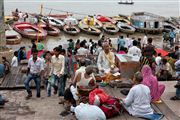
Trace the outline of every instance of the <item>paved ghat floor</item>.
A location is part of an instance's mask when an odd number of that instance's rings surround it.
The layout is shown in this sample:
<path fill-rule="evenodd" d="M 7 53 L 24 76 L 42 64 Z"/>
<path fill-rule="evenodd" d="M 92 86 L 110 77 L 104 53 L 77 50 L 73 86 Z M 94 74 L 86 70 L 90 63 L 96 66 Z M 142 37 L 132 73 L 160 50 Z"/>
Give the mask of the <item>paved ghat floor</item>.
<path fill-rule="evenodd" d="M 24 90 L 19 90 L 21 91 L 0 91 L 0 94 L 2 94 L 8 98 L 9 99 L 9 103 L 6 104 L 5 107 L 0 109 L 0 120 L 73 120 L 75 119 L 74 116 L 70 115 L 65 118 L 61 117 L 59 114 L 60 112 L 64 110 L 62 105 L 59 105 L 57 96 L 47 97 L 46 98 L 46 94 L 44 90 L 42 90 L 42 97 L 40 98 L 36 98 L 33 90 L 34 95 L 32 99 L 30 100 L 25 100 L 24 98 L 26 94 Z M 170 107 L 170 109 L 174 111 L 176 115 L 178 115 L 180 118 L 180 108 L 179 110 L 180 101 L 170 101 L 169 98 L 175 94 L 175 90 L 173 87 L 175 83 L 176 82 L 164 82 L 162 83 L 166 85 L 166 90 L 162 97 L 163 101 Z M 137 118 L 135 118 L 133 119 L 132 117 L 129 119 L 126 120 L 132 120 L 136 119 L 137 120 Z M 115 120 L 116 118 L 112 119 Z"/>

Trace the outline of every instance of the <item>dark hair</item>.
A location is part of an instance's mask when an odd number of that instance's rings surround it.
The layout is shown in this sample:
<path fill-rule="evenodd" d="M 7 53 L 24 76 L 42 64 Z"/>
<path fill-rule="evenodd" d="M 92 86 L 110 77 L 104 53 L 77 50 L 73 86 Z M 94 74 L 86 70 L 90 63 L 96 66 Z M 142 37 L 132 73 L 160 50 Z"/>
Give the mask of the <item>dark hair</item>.
<path fill-rule="evenodd" d="M 36 41 L 33 39 L 30 41 L 33 43 Z"/>
<path fill-rule="evenodd" d="M 3 60 L 7 60 L 6 57 L 3 56 L 2 58 Z"/>
<path fill-rule="evenodd" d="M 83 40 L 80 44 L 80 47 L 84 47 L 85 43 Z"/>
<path fill-rule="evenodd" d="M 148 38 L 148 43 L 152 43 L 153 39 L 152 38 Z"/>
<path fill-rule="evenodd" d="M 137 46 L 138 43 L 135 39 L 133 42 L 133 46 Z"/>
<path fill-rule="evenodd" d="M 162 61 L 163 64 L 166 64 L 167 63 L 167 59 L 165 58 L 163 58 Z"/>
<path fill-rule="evenodd" d="M 72 42 L 73 42 L 73 39 L 70 39 L 67 41 Z"/>
<path fill-rule="evenodd" d="M 158 56 L 161 56 L 161 53 L 158 53 Z"/>
<path fill-rule="evenodd" d="M 134 75 L 135 81 L 138 81 L 136 82 L 141 83 L 143 80 L 142 74 L 140 72 L 136 72 Z"/>
<path fill-rule="evenodd" d="M 177 46 L 175 46 L 175 50 L 178 50 L 180 48 Z"/>
<path fill-rule="evenodd" d="M 14 54 L 14 56 L 18 56 L 18 51 L 15 51 Z"/>
<path fill-rule="evenodd" d="M 54 50 L 58 52 L 62 51 L 61 50 L 60 47 L 56 47 L 52 50 Z"/>
<path fill-rule="evenodd" d="M 80 66 L 85 66 L 86 64 L 85 60 L 83 59 L 79 61 Z"/>
<path fill-rule="evenodd" d="M 62 49 L 62 45 L 60 45 L 58 46 L 60 50 Z"/>
<path fill-rule="evenodd" d="M 101 46 L 102 48 L 102 41 L 100 39 L 98 42 L 98 46 Z"/>
<path fill-rule="evenodd" d="M 92 39 L 89 39 L 89 42 L 93 42 Z"/>
<path fill-rule="evenodd" d="M 141 41 L 141 38 L 138 38 L 138 41 Z"/>
<path fill-rule="evenodd" d="M 45 57 L 48 53 L 52 54 L 51 53 L 50 51 L 46 51 L 43 56 L 44 59 Z"/>
<path fill-rule="evenodd" d="M 129 34 L 127 34 L 127 37 L 129 37 Z"/>
<path fill-rule="evenodd" d="M 61 49 L 60 53 L 66 53 L 66 50 L 65 49 Z"/>
<path fill-rule="evenodd" d="M 121 40 L 122 39 L 125 37 L 121 36 Z"/>

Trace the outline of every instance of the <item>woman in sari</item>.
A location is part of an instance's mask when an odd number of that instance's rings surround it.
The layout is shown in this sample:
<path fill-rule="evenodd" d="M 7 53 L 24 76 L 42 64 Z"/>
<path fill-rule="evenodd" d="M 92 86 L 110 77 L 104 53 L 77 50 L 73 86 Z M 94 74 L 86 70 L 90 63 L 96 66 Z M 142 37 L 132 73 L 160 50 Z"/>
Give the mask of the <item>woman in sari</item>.
<path fill-rule="evenodd" d="M 151 92 L 151 100 L 152 102 L 156 102 L 160 101 L 160 98 L 165 89 L 165 85 L 162 85 L 158 84 L 158 82 L 156 76 L 153 75 L 152 72 L 151 68 L 147 65 L 143 66 L 143 67 L 141 71 L 143 78 L 142 84 L 143 84 L 149 87 L 149 88 Z"/>

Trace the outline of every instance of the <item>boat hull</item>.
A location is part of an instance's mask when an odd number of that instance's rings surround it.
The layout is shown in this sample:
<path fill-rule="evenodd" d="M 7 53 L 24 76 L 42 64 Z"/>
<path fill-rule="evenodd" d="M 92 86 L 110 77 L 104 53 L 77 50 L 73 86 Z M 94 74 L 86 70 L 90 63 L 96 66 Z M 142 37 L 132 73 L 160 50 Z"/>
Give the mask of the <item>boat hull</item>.
<path fill-rule="evenodd" d="M 119 28 L 115 25 L 111 23 L 104 23 L 103 28 L 104 31 L 109 34 L 115 34 L 119 32 Z"/>
<path fill-rule="evenodd" d="M 79 28 L 75 26 L 71 26 L 71 27 L 67 25 L 66 24 L 63 28 L 64 32 L 70 35 L 78 35 L 80 33 L 80 29 Z"/>
<path fill-rule="evenodd" d="M 82 21 L 81 21 L 78 26 L 79 26 L 80 29 L 84 32 L 88 34 L 93 35 L 99 36 L 101 34 L 101 30 L 98 29 L 92 26 L 89 26 L 82 23 Z"/>
<path fill-rule="evenodd" d="M 127 24 L 119 22 L 117 25 L 121 32 L 129 34 L 133 34 L 134 33 L 136 29 L 133 27 Z"/>
<path fill-rule="evenodd" d="M 41 28 L 38 28 L 38 26 L 30 24 L 31 23 L 24 22 L 20 22 L 22 23 L 16 23 L 14 24 L 13 29 L 19 33 L 24 37 L 30 39 L 36 39 L 41 40 L 46 39 L 47 34 L 48 33 Z"/>

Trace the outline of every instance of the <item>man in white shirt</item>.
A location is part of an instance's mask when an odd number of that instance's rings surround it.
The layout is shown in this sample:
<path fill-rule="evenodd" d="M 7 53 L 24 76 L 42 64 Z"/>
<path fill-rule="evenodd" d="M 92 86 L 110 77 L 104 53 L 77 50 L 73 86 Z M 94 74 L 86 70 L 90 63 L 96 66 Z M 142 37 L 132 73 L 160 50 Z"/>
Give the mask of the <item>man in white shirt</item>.
<path fill-rule="evenodd" d="M 17 59 L 18 55 L 18 52 L 16 50 L 14 53 L 14 57 L 12 58 L 11 67 L 18 67 L 18 57 Z"/>
<path fill-rule="evenodd" d="M 59 47 L 55 47 L 57 48 L 54 48 L 54 54 L 51 59 L 52 65 L 52 71 L 53 69 L 52 73 L 55 79 L 55 83 L 59 82 L 58 83 L 58 90 L 59 88 L 58 93 L 59 98 L 60 96 L 64 96 L 64 91 L 59 87 L 62 86 L 63 82 L 64 69 L 65 65 L 65 57 L 59 53 L 61 52 L 61 51 Z M 57 92 L 57 90 L 55 90 L 55 95 Z"/>
<path fill-rule="evenodd" d="M 80 44 L 80 47 L 77 51 L 77 55 L 88 55 L 89 54 L 89 50 L 85 48 L 85 42 L 82 41 Z"/>
<path fill-rule="evenodd" d="M 146 47 L 147 43 L 148 45 L 147 38 L 148 40 L 146 32 L 144 38 L 143 36 L 142 44 L 142 48 L 145 47 Z"/>
<path fill-rule="evenodd" d="M 140 58 L 142 54 L 141 51 L 137 46 L 137 44 L 138 44 L 136 40 L 133 41 L 133 46 L 129 48 L 128 53 L 130 55 L 136 56 Z"/>
<path fill-rule="evenodd" d="M 155 59 L 155 61 L 158 67 L 159 66 L 160 66 L 161 61 L 162 57 L 161 59 L 161 53 L 158 53 L 158 55 Z"/>
<path fill-rule="evenodd" d="M 151 102 L 151 98 L 150 91 L 148 87 L 142 84 L 141 83 L 143 79 L 140 72 L 139 72 L 135 74 L 133 81 L 135 85 L 131 88 L 127 96 L 123 101 L 124 106 L 127 111 L 128 111 L 130 115 L 138 117 L 145 117 L 143 116 L 147 115 L 153 114 L 153 109 L 152 109 L 150 104 Z"/>
<path fill-rule="evenodd" d="M 33 57 L 30 58 L 28 62 L 28 71 L 27 73 L 28 75 L 25 81 L 24 82 L 25 87 L 28 93 L 28 96 L 25 98 L 28 99 L 32 97 L 32 93 L 30 87 L 29 88 L 29 83 L 31 80 L 35 80 L 34 81 L 36 85 L 36 88 L 37 92 L 36 97 L 40 97 L 40 87 L 41 79 L 43 78 L 43 74 L 42 74 L 44 70 L 44 65 L 42 61 L 43 60 L 36 55 L 38 55 L 38 51 L 35 49 L 31 51 L 33 52 L 32 53 Z"/>
<path fill-rule="evenodd" d="M 128 34 L 127 37 L 125 39 L 125 46 L 124 47 L 128 48 L 132 46 L 132 39 L 128 37 L 130 36 Z"/>

